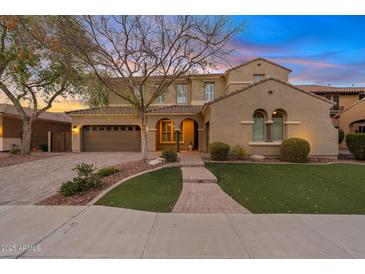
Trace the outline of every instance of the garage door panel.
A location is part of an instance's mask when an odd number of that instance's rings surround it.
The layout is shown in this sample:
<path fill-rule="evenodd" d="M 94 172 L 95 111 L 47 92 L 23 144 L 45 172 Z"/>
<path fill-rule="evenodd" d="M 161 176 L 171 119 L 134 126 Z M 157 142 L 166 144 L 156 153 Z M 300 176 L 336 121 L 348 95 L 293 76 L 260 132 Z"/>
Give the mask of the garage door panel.
<path fill-rule="evenodd" d="M 83 150 L 86 151 L 141 151 L 141 140 L 140 131 L 136 130 L 138 126 L 119 127 L 115 126 L 111 127 L 107 127 L 111 130 L 106 130 L 106 126 L 91 126 L 93 127 L 88 127 L 83 130 Z M 119 130 L 114 130 L 115 127 Z"/>

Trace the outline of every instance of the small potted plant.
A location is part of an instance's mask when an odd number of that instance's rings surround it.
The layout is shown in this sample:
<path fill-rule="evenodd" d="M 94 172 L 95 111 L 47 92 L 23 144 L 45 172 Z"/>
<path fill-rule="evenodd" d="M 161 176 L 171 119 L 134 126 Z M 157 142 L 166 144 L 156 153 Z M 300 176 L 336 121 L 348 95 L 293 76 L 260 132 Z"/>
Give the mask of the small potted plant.
<path fill-rule="evenodd" d="M 190 151 L 194 150 L 193 149 L 193 145 L 191 141 L 188 146 Z"/>

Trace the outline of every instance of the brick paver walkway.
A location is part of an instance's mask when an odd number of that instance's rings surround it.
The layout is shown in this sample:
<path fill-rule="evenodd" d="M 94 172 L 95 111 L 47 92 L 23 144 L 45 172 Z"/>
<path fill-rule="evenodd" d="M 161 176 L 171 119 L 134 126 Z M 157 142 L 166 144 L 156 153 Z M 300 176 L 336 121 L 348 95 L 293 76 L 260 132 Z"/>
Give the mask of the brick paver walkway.
<path fill-rule="evenodd" d="M 204 167 L 204 163 L 199 155 L 191 154 L 180 154 L 180 162 L 182 166 L 181 168 L 183 176 L 183 190 L 172 212 L 179 213 L 250 213 L 248 210 L 235 201 L 221 189 L 217 183 L 217 179 L 209 170 Z"/>

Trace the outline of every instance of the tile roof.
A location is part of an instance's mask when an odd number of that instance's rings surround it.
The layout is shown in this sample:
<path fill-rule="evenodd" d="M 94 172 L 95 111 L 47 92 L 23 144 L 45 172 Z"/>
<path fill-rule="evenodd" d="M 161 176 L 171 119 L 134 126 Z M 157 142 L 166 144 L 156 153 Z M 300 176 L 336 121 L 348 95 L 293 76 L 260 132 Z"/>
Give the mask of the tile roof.
<path fill-rule="evenodd" d="M 77 110 L 66 112 L 67 115 L 119 115 L 132 114 L 136 114 L 136 110 L 132 107 L 124 106 L 106 106 L 108 107 L 93 108 Z"/>
<path fill-rule="evenodd" d="M 65 113 L 61 112 L 42 112 L 38 118 L 39 119 L 41 119 L 53 121 L 64 122 L 71 123 L 70 119 Z M 15 115 L 17 116 L 19 115 L 14 105 L 10 104 L 0 104 L 0 113 L 11 115 Z M 24 109 L 27 114 L 27 115 L 31 115 L 33 111 L 32 109 L 28 108 L 24 108 Z"/>
<path fill-rule="evenodd" d="M 313 85 L 295 85 L 298 87 L 304 90 L 309 92 L 321 94 L 330 93 L 350 94 L 354 94 L 365 93 L 365 87 L 337 87 L 331 86 Z"/>
<path fill-rule="evenodd" d="M 136 114 L 136 110 L 132 107 L 126 106 L 108 106 L 101 108 L 92 108 L 67 112 L 67 114 L 71 116 L 76 115 L 131 115 Z M 148 109 L 147 113 L 159 113 L 164 114 L 162 113 L 177 114 L 197 114 L 201 112 L 203 106 L 191 105 L 169 105 L 165 106 L 152 106 Z"/>
<path fill-rule="evenodd" d="M 152 109 L 148 111 L 151 113 L 174 113 L 179 114 L 179 113 L 183 114 L 188 113 L 196 114 L 200 113 L 203 107 L 202 105 L 169 105 L 171 106 L 166 106 L 151 108 Z"/>

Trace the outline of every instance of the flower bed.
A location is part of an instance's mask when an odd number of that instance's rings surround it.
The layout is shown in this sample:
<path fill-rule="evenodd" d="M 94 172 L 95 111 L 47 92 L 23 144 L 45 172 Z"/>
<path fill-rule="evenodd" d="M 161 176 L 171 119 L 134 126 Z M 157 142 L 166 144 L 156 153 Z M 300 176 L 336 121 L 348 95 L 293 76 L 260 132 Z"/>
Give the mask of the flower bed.
<path fill-rule="evenodd" d="M 102 181 L 101 187 L 96 189 L 91 189 L 87 191 L 71 196 L 66 197 L 58 193 L 47 198 L 37 203 L 37 205 L 86 205 L 98 195 L 99 193 L 125 178 L 131 176 L 140 172 L 146 171 L 164 165 L 164 164 L 155 165 L 153 166 L 143 162 L 144 161 L 135 161 L 131 162 L 125 163 L 119 165 L 113 166 L 120 171 L 111 175 L 103 178 Z"/>

